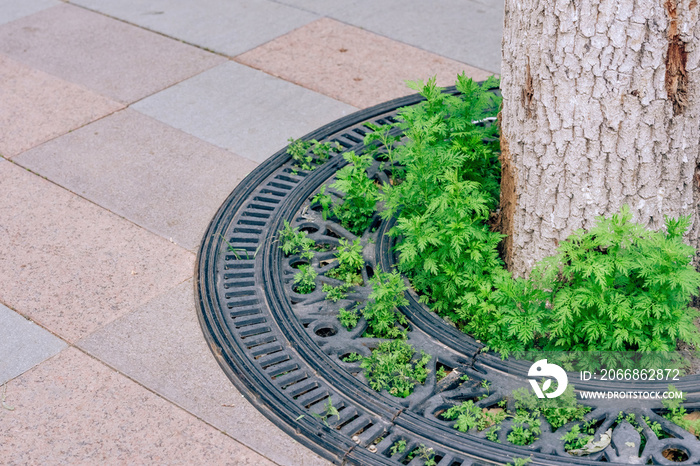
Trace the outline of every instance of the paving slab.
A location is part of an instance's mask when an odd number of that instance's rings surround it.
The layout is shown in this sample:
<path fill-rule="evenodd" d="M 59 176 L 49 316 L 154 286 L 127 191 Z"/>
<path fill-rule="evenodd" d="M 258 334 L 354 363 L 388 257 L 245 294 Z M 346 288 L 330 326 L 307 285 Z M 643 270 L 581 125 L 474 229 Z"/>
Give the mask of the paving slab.
<path fill-rule="evenodd" d="M 120 109 L 123 105 L 72 83 L 31 68 L 0 54 L 0 132 L 0 155 L 10 158 L 21 152 Z"/>
<path fill-rule="evenodd" d="M 16 157 L 15 162 L 102 206 L 194 252 L 201 241 L 203 233 L 219 207 L 233 189 L 257 164 L 162 123 L 131 109 L 126 109 L 108 117 L 39 146 Z"/>
<path fill-rule="evenodd" d="M 282 465 L 324 465 L 328 463 L 295 441 L 268 420 L 242 397 L 223 373 L 207 346 L 197 320 L 194 304 L 193 285 L 191 280 L 154 299 L 134 312 L 108 325 L 76 343 L 97 358 L 218 428 L 265 456 Z"/>
<path fill-rule="evenodd" d="M 48 8 L 62 4 L 57 0 L 0 0 L 0 24 L 4 24 L 35 13 L 47 8 Z"/>
<path fill-rule="evenodd" d="M 224 434 L 76 349 L 70 348 L 7 384 L 6 401 L 14 410 L 0 409 L 0 456 L 5 464 L 209 464 L 270 465 L 274 464 Z"/>
<path fill-rule="evenodd" d="M 495 73 L 500 72 L 502 31 L 504 15 L 504 0 L 445 0 L 427 3 L 419 0 L 385 0 L 372 2 L 356 0 L 280 0 L 282 3 L 336 19 L 443 56 Z"/>
<path fill-rule="evenodd" d="M 298 138 L 322 125 L 355 111 L 354 107 L 251 68 L 234 62 L 228 62 L 180 83 L 133 105 L 135 109 L 174 127 L 254 161 L 261 162 L 285 146 L 289 137 Z"/>
<path fill-rule="evenodd" d="M 124 103 L 131 103 L 223 62 L 225 58 L 102 15 L 71 5 L 63 4 L 7 24 L 0 26 L 0 51 L 28 65 L 75 83 Z"/>
<path fill-rule="evenodd" d="M 0 385 L 4 384 L 9 380 L 16 377 L 66 348 L 67 344 L 47 331 L 0 303 Z"/>
<path fill-rule="evenodd" d="M 239 56 L 236 61 L 258 69 L 360 108 L 368 107 L 395 98 L 417 92 L 407 87 L 406 81 L 424 80 L 436 75 L 438 84 L 443 86 L 454 85 L 457 75 L 463 72 L 478 81 L 488 78 L 492 73 L 428 52 L 328 18 L 323 18 Z"/>
<path fill-rule="evenodd" d="M 192 276 L 194 254 L 183 249 L 8 161 L 0 161 L 0 191 L 3 197 L 0 211 L 0 301 L 70 342 L 77 340 Z"/>
<path fill-rule="evenodd" d="M 147 2 L 140 0 L 71 0 L 72 3 L 92 9 L 183 41 L 192 44 L 230 56 L 234 56 L 249 50 L 318 18 L 318 15 L 274 1 L 266 0 L 201 0 L 194 2 L 187 0 L 151 0 Z"/>

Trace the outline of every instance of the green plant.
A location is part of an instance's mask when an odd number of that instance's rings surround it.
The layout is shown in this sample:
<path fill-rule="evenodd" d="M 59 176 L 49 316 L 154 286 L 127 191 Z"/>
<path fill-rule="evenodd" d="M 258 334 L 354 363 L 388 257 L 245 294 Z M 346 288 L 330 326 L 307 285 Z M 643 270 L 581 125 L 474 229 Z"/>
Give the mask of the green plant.
<path fill-rule="evenodd" d="M 497 443 L 501 443 L 498 437 L 498 433 L 501 429 L 501 426 L 495 426 L 489 430 L 486 435 L 487 440 Z"/>
<path fill-rule="evenodd" d="M 569 385 L 564 393 L 558 397 L 554 398 L 539 398 L 527 388 L 522 388 L 514 391 L 513 395 L 516 411 L 537 413 L 543 415 L 547 421 L 552 427 L 555 430 L 567 423 L 576 420 L 582 420 L 586 413 L 590 412 L 590 407 L 580 404 L 577 400 L 574 391 L 573 386 Z"/>
<path fill-rule="evenodd" d="M 411 393 L 416 384 L 423 384 L 429 372 L 425 367 L 431 357 L 422 351 L 419 358 L 414 359 L 415 352 L 412 346 L 403 340 L 390 340 L 381 343 L 372 352 L 371 356 L 363 359 L 361 365 L 369 382 L 370 387 L 377 391 L 387 389 L 390 394 L 399 397 L 405 398 Z"/>
<path fill-rule="evenodd" d="M 570 431 L 565 434 L 561 439 L 565 441 L 565 449 L 568 450 L 582 449 L 590 441 L 594 439 L 594 435 L 582 435 L 581 428 L 579 424 L 577 424 L 572 427 Z"/>
<path fill-rule="evenodd" d="M 287 256 L 300 253 L 302 258 L 311 260 L 313 257 L 313 253 L 311 249 L 315 244 L 314 240 L 308 237 L 307 232 L 301 231 L 297 228 L 292 228 L 289 222 L 285 220 L 283 229 L 279 231 L 278 235 L 281 245 L 283 253 Z"/>
<path fill-rule="evenodd" d="M 539 439 L 539 435 L 541 434 L 541 422 L 536 413 L 530 413 L 519 411 L 514 416 L 512 431 L 507 435 L 507 440 L 511 443 L 522 446 L 528 445 Z"/>
<path fill-rule="evenodd" d="M 513 458 L 514 462 L 511 464 L 512 463 L 508 463 L 504 466 L 525 466 L 531 462 L 532 458 L 528 457 L 526 458 Z"/>
<path fill-rule="evenodd" d="M 405 439 L 401 439 L 394 443 L 390 449 L 390 453 L 392 457 L 393 456 L 399 453 L 401 453 L 406 449 L 407 443 Z"/>
<path fill-rule="evenodd" d="M 358 324 L 360 317 L 358 313 L 354 310 L 348 310 L 341 308 L 338 313 L 338 318 L 340 323 L 349 330 L 352 330 Z"/>
<path fill-rule="evenodd" d="M 668 393 L 672 395 L 669 398 L 662 400 L 662 405 L 668 411 L 662 416 L 684 429 L 692 432 L 696 435 L 700 434 L 700 419 L 696 420 L 691 420 L 687 419 L 687 412 L 683 405 L 686 399 L 684 394 L 676 389 L 674 385 L 668 385 Z"/>
<path fill-rule="evenodd" d="M 356 286 L 363 284 L 361 269 L 365 263 L 362 254 L 362 246 L 360 239 L 356 239 L 351 242 L 344 238 L 339 239 L 339 246 L 336 255 L 338 262 L 338 266 L 326 273 L 327 276 L 342 280 L 347 284 Z"/>
<path fill-rule="evenodd" d="M 340 151 L 340 146 L 336 143 L 327 142 L 323 143 L 316 140 L 306 141 L 291 138 L 287 141 L 290 143 L 287 149 L 287 153 L 292 156 L 296 169 L 311 171 L 315 168 L 311 163 L 321 164 L 328 160 L 331 153 Z"/>
<path fill-rule="evenodd" d="M 326 185 L 323 185 L 315 196 L 311 200 L 312 204 L 318 203 L 322 209 L 322 214 L 323 220 L 327 220 L 331 214 L 331 209 L 333 201 L 331 196 L 325 192 L 327 187 Z"/>
<path fill-rule="evenodd" d="M 463 433 L 475 428 L 479 431 L 483 430 L 494 425 L 499 424 L 505 419 L 506 415 L 505 411 L 490 412 L 489 410 L 483 409 L 475 405 L 471 399 L 458 405 L 453 406 L 443 413 L 444 418 L 450 420 L 457 420 L 453 427 Z"/>
<path fill-rule="evenodd" d="M 657 421 L 652 421 L 648 416 L 644 416 L 643 418 L 646 424 L 655 435 L 658 439 L 668 438 L 669 436 L 663 429 L 661 425 Z"/>
<path fill-rule="evenodd" d="M 322 291 L 326 293 L 326 299 L 335 302 L 347 298 L 347 293 L 349 286 L 348 284 L 345 284 L 337 286 L 333 286 L 329 284 L 324 283 L 322 287 Z"/>
<path fill-rule="evenodd" d="M 298 169 L 307 170 L 312 170 L 313 168 L 311 164 L 313 157 L 307 152 L 311 146 L 311 142 L 299 139 L 289 138 L 288 140 L 289 144 L 287 149 L 287 153 L 292 156 L 292 159 Z"/>
<path fill-rule="evenodd" d="M 588 232 L 579 230 L 559 246 L 557 255 L 545 259 L 536 266 L 531 275 L 533 286 L 541 291 L 540 301 L 534 305 L 521 301 L 524 311 L 511 312 L 503 321 L 512 328 L 511 335 L 521 340 L 519 327 L 532 328 L 531 320 L 537 321 L 542 333 L 547 335 L 546 350 L 669 352 L 675 350 L 678 339 L 695 345 L 700 344 L 700 335 L 693 323 L 698 313 L 687 306 L 700 285 L 700 275 L 690 263 L 695 249 L 682 243 L 682 235 L 689 225 L 690 218 L 666 219 L 666 232 L 651 231 L 632 221 L 632 214 L 626 205 L 609 219 L 599 217 L 595 226 Z"/>
<path fill-rule="evenodd" d="M 396 338 L 404 335 L 405 331 L 396 324 L 406 325 L 407 321 L 404 315 L 397 310 L 397 306 L 405 306 L 408 302 L 404 295 L 406 288 L 402 277 L 397 273 L 377 272 L 370 280 L 372 290 L 368 297 L 368 302 L 362 310 L 363 317 L 367 320 L 368 326 L 367 334 L 379 338 Z"/>
<path fill-rule="evenodd" d="M 409 453 L 406 458 L 409 461 L 416 457 L 420 458 L 424 460 L 423 465 L 426 466 L 436 466 L 435 456 L 433 448 L 429 448 L 422 444 L 421 445 Z"/>
<path fill-rule="evenodd" d="M 447 376 L 447 372 L 444 367 L 445 366 L 440 366 L 436 371 L 436 381 L 438 382 L 445 378 Z"/>
<path fill-rule="evenodd" d="M 344 358 L 342 360 L 349 363 L 360 361 L 364 358 L 358 353 L 353 352 L 348 355 Z"/>
<path fill-rule="evenodd" d="M 370 223 L 375 210 L 378 192 L 378 186 L 367 176 L 367 170 L 373 161 L 369 154 L 357 155 L 353 152 L 346 152 L 343 156 L 349 163 L 337 172 L 336 181 L 331 187 L 345 194 L 341 204 L 333 206 L 332 212 L 346 229 L 359 236 L 366 230 Z"/>
<path fill-rule="evenodd" d="M 396 180 L 398 174 L 402 173 L 402 167 L 396 165 L 394 145 L 400 141 L 401 137 L 397 134 L 393 134 L 393 130 L 399 125 L 393 123 L 382 125 L 378 125 L 368 122 L 364 125 L 373 131 L 369 133 L 364 137 L 364 145 L 368 148 L 368 152 L 375 158 L 388 160 L 389 165 L 392 178 Z M 380 171 L 384 168 L 383 162 L 380 166 Z"/>
<path fill-rule="evenodd" d="M 294 288 L 297 293 L 306 294 L 313 292 L 316 287 L 315 281 L 317 274 L 314 268 L 308 264 L 300 265 L 297 273 L 295 274 L 294 279 L 295 286 Z"/>
<path fill-rule="evenodd" d="M 321 420 L 329 428 L 328 419 L 333 416 L 337 416 L 340 420 L 339 412 L 337 408 L 333 406 L 332 400 L 330 396 L 328 396 L 326 403 L 324 406 L 324 410 L 321 414 L 312 413 L 313 416 Z"/>

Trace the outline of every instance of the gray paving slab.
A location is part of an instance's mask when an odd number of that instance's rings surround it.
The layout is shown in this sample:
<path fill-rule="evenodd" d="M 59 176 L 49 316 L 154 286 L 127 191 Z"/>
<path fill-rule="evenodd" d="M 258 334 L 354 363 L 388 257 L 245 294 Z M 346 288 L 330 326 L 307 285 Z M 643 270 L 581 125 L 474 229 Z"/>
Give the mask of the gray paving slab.
<path fill-rule="evenodd" d="M 63 350 L 68 346 L 65 342 L 14 311 L 0 304 L 0 385 L 18 376 L 47 359 Z"/>
<path fill-rule="evenodd" d="M 297 138 L 318 127 L 357 110 L 349 105 L 245 66 L 229 61 L 139 102 L 132 107 L 167 124 L 252 160 L 261 162 L 286 145 L 289 137 Z"/>
<path fill-rule="evenodd" d="M 306 24 L 318 18 L 315 14 L 269 0 L 200 0 L 195 2 L 190 0 L 151 0 L 147 2 L 140 0 L 72 0 L 72 2 L 189 43 L 230 56 L 235 56 Z"/>
<path fill-rule="evenodd" d="M 162 123 L 131 109 L 127 109 L 41 145 L 16 157 L 15 162 L 96 203 L 192 251 L 199 245 L 204 231 L 217 209 L 233 189 L 257 164 Z"/>
<path fill-rule="evenodd" d="M 47 8 L 61 4 L 61 2 L 57 0 L 0 0 L 0 24 L 4 24 L 35 13 Z"/>
<path fill-rule="evenodd" d="M 193 284 L 188 280 L 128 315 L 108 325 L 80 341 L 76 344 L 95 357 L 235 438 L 239 441 L 281 465 L 324 465 L 328 463 L 289 437 L 248 403 L 225 376 L 207 346 L 198 323 L 194 306 Z"/>
<path fill-rule="evenodd" d="M 504 0 L 444 0 L 428 3 L 418 0 L 385 0 L 372 2 L 357 0 L 278 0 L 282 3 L 342 21 L 408 44 L 496 73 L 500 72 L 502 30 L 504 14 Z"/>
<path fill-rule="evenodd" d="M 161 90 L 173 84 L 226 61 L 225 58 L 132 25 L 68 4 L 57 6 L 0 26 L 0 51 L 21 62 L 125 103 L 130 103 Z"/>

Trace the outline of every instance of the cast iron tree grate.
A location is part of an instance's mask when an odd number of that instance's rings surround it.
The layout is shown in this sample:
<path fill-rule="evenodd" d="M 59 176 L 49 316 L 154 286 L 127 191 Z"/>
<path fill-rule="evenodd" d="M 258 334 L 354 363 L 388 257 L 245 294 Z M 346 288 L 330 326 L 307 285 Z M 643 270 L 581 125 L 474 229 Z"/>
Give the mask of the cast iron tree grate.
<path fill-rule="evenodd" d="M 363 337 L 363 321 L 350 331 L 338 323 L 338 310 L 344 303 L 325 300 L 322 283 L 339 284 L 323 274 L 333 267 L 326 262 L 333 254 L 318 251 L 311 262 L 296 255 L 284 257 L 277 236 L 286 221 L 304 231 L 318 243 L 336 247 L 342 237 L 351 241 L 359 238 L 332 220 L 325 220 L 309 201 L 346 163 L 340 152 L 314 170 L 299 170 L 284 149 L 255 169 L 232 193 L 210 223 L 197 258 L 196 291 L 200 323 L 213 354 L 232 382 L 260 411 L 298 441 L 337 464 L 394 464 L 456 466 L 503 464 L 527 457 L 539 465 L 610 463 L 631 464 L 699 464 L 700 443 L 695 437 L 659 415 L 655 409 L 636 406 L 625 411 L 659 424 L 669 437 L 660 440 L 644 421 L 638 430 L 617 418 L 624 405 L 602 401 L 587 403 L 593 408 L 586 418 L 595 425 L 597 436 L 613 428 L 612 442 L 605 450 L 580 458 L 565 452 L 561 428 L 553 433 L 546 423 L 538 441 L 526 446 L 515 446 L 506 440 L 513 421 L 504 421 L 496 439 L 487 440 L 484 432 L 463 433 L 453 428 L 454 422 L 442 419 L 439 413 L 459 402 L 472 399 L 481 408 L 493 406 L 523 384 L 523 380 L 512 374 L 526 374 L 530 363 L 500 360 L 496 355 L 481 352 L 482 345 L 450 325 L 419 303 L 416 294 L 406 293 L 409 304 L 401 309 L 408 320 L 410 345 L 431 355 L 428 378 L 408 398 L 398 398 L 370 389 L 358 363 L 343 361 L 352 352 L 366 356 L 379 340 Z M 366 121 L 378 125 L 395 122 L 398 108 L 419 103 L 421 96 L 410 96 L 375 106 L 328 124 L 302 139 L 336 143 L 345 151 L 364 152 L 363 139 L 369 130 Z M 392 224 L 376 217 L 371 228 L 359 239 L 367 266 L 361 271 L 364 285 L 376 270 L 390 270 L 393 264 L 392 239 L 385 234 Z M 313 293 L 295 293 L 293 278 L 299 263 L 308 263 L 319 273 Z M 687 395 L 687 408 L 700 406 L 700 377 L 688 375 L 675 385 Z M 366 285 L 349 289 L 346 302 L 366 300 L 370 290 Z M 368 170 L 379 182 L 387 177 L 377 162 Z M 577 383 L 578 390 L 597 389 L 596 382 Z M 435 374 L 439 368 L 449 375 L 438 382 Z M 604 389 L 625 389 L 622 383 Z M 651 383 L 647 388 L 665 389 Z M 669 451 L 677 452 L 671 461 Z"/>

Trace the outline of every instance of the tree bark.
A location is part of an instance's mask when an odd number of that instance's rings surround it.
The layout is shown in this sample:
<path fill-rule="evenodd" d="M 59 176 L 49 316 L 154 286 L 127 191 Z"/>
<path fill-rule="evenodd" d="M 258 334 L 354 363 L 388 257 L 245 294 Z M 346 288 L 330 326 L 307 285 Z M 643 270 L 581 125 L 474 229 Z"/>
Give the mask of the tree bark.
<path fill-rule="evenodd" d="M 505 245 L 505 261 L 516 276 L 526 276 L 538 259 L 555 253 L 557 245 L 578 228 L 591 228 L 597 216 L 609 216 L 628 203 L 637 221 L 655 229 L 662 228 L 665 216 L 692 215 L 692 225 L 685 239 L 697 248 L 700 237 L 699 211 L 700 191 L 700 29 L 697 0 L 506 0 L 501 83 L 503 106 L 501 114 L 502 174 L 500 225 L 509 238 Z"/>

